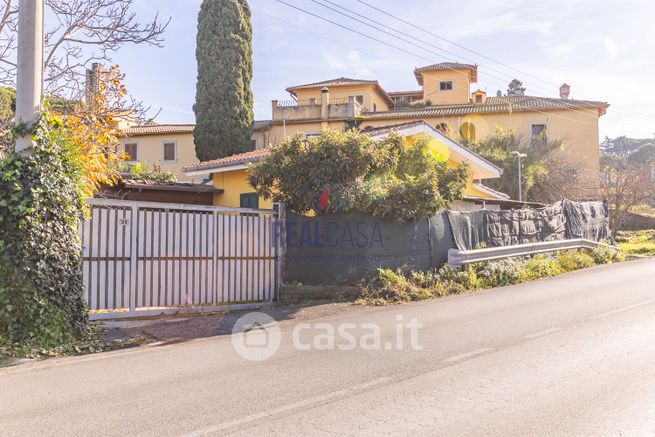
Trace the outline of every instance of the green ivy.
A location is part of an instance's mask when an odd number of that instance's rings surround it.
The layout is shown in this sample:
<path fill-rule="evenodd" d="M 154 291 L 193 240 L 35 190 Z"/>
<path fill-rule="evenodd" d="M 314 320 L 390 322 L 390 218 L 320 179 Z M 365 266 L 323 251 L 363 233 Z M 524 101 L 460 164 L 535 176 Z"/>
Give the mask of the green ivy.
<path fill-rule="evenodd" d="M 76 227 L 84 212 L 84 198 L 82 192 L 83 168 L 60 120 L 43 115 L 37 125 L 31 129 L 33 145 L 26 154 L 9 153 L 0 162 L 0 347 L 19 346 L 23 348 L 54 348 L 74 341 L 87 332 L 87 323 L 81 267 L 81 250 Z"/>

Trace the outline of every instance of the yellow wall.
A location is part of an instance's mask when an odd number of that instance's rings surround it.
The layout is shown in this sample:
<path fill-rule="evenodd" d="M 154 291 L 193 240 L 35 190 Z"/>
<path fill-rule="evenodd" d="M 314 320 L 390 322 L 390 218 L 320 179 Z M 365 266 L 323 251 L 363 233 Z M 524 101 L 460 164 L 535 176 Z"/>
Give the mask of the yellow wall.
<path fill-rule="evenodd" d="M 422 73 L 423 79 L 423 101 L 429 101 L 434 105 L 465 104 L 470 102 L 469 75 L 468 70 L 449 70 L 447 71 L 427 71 Z M 453 81 L 453 91 L 440 91 L 440 81 Z"/>
<path fill-rule="evenodd" d="M 184 174 L 182 167 L 199 162 L 195 154 L 195 149 L 192 133 L 161 135 L 149 135 L 135 136 L 128 138 L 122 140 L 122 151 L 125 143 L 137 143 L 137 160 L 150 169 L 155 165 L 161 166 L 162 170 L 174 173 L 178 181 L 189 182 L 200 182 L 203 176 L 197 176 L 191 177 Z M 176 160 L 168 162 L 163 160 L 164 156 L 164 142 L 176 141 Z"/>
<path fill-rule="evenodd" d="M 247 170 L 243 169 L 229 172 L 213 173 L 213 183 L 215 188 L 223 189 L 224 193 L 214 195 L 214 206 L 240 207 L 240 195 L 244 193 L 251 193 L 255 191 L 248 182 L 247 175 Z M 261 197 L 259 199 L 259 208 L 264 209 L 268 209 L 272 208 L 272 203 L 270 199 L 266 200 Z"/>
<path fill-rule="evenodd" d="M 390 109 L 387 102 L 375 91 L 375 85 L 361 85 L 359 86 L 342 86 L 330 88 L 330 100 L 342 99 L 346 99 L 350 96 L 362 95 L 364 99 L 364 106 L 370 111 L 374 111 L 374 103 L 376 111 L 386 111 Z M 321 88 L 313 88 L 309 89 L 303 89 L 295 91 L 298 100 L 308 100 L 312 98 L 316 99 L 317 104 L 321 104 Z"/>

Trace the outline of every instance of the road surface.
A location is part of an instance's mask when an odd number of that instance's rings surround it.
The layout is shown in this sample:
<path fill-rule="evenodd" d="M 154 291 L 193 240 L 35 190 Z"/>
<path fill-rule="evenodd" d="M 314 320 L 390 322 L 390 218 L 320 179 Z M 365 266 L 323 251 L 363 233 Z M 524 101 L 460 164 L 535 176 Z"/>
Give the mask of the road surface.
<path fill-rule="evenodd" d="M 315 320 L 337 328 L 342 323 L 355 323 L 357 336 L 370 331 L 371 322 L 379 326 L 382 350 L 318 350 L 303 340 L 300 351 L 292 336 L 298 322 L 291 320 L 280 323 L 281 345 L 276 355 L 262 362 L 247 361 L 235 352 L 229 335 L 177 344 L 55 360 L 0 370 L 0 435 L 349 435 L 628 436 L 655 435 L 655 259 L 598 267 L 536 282 L 426 302 L 351 313 Z M 402 351 L 384 346 L 398 343 L 398 315 L 406 322 L 419 321 L 415 349 L 406 340 Z"/>

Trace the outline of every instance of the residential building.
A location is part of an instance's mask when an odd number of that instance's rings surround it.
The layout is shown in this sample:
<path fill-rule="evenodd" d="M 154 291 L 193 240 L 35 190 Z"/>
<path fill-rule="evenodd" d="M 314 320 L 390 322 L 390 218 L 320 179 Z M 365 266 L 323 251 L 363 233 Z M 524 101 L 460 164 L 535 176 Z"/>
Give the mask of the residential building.
<path fill-rule="evenodd" d="M 438 159 L 445 160 L 452 166 L 465 162 L 469 164 L 472 173 L 465 189 L 463 201 L 458 201 L 452 206 L 458 209 L 478 209 L 480 204 L 493 209 L 512 202 L 507 195 L 493 190 L 483 185 L 482 180 L 501 177 L 502 171 L 496 166 L 450 138 L 437 129 L 422 121 L 414 121 L 400 124 L 367 129 L 361 132 L 368 135 L 373 139 L 381 139 L 392 132 L 396 132 L 404 137 L 406 146 L 413 144 L 420 137 L 427 138 L 428 152 Z M 248 166 L 268 156 L 270 148 L 261 148 L 252 151 L 215 160 L 189 165 L 185 169 L 189 177 L 204 177 L 211 176 L 215 188 L 221 191 L 214 194 L 214 204 L 221 206 L 267 208 L 272 206 L 270 199 L 265 199 L 258 196 L 248 181 Z"/>
<path fill-rule="evenodd" d="M 342 78 L 289 87 L 292 101 L 272 101 L 272 119 L 261 123 L 253 135 L 258 148 L 277 142 L 297 133 L 315 135 L 325 128 L 343 129 L 348 126 L 358 126 L 363 129 L 420 120 L 452 136 L 472 142 L 479 141 L 501 129 L 507 130 L 527 139 L 547 137 L 564 141 L 560 157 L 577 171 L 580 192 L 592 197 L 598 185 L 599 165 L 599 118 L 604 115 L 609 105 L 600 101 L 570 99 L 570 85 L 561 85 L 559 98 L 528 96 L 488 96 L 484 90 L 471 91 L 471 85 L 477 83 L 478 65 L 454 63 L 440 63 L 414 69 L 414 73 L 419 89 L 399 92 L 387 92 L 378 81 Z"/>

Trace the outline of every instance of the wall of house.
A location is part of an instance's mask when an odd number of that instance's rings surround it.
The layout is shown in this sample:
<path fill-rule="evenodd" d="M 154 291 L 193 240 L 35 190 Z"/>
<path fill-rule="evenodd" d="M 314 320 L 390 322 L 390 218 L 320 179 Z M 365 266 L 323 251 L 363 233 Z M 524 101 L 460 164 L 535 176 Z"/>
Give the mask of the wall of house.
<path fill-rule="evenodd" d="M 214 206 L 240 207 L 240 194 L 251 193 L 255 191 L 249 183 L 247 177 L 247 169 L 242 169 L 228 172 L 216 173 L 213 174 L 213 186 L 224 190 L 224 192 L 219 194 L 214 194 Z M 270 199 L 267 200 L 259 196 L 259 208 L 266 209 L 272 208 L 272 203 Z"/>
<path fill-rule="evenodd" d="M 137 161 L 151 169 L 155 166 L 159 166 L 164 171 L 168 171 L 174 173 L 178 181 L 189 182 L 201 182 L 202 176 L 186 176 L 183 171 L 183 167 L 189 165 L 199 162 L 195 154 L 195 148 L 192 133 L 177 133 L 179 134 L 134 136 L 122 140 L 122 151 L 126 143 L 137 143 Z M 173 161 L 164 161 L 164 142 L 176 141 L 176 159 Z"/>
<path fill-rule="evenodd" d="M 422 73 L 423 79 L 423 101 L 429 101 L 434 105 L 465 104 L 470 102 L 470 93 L 469 74 L 468 70 L 449 70 L 445 71 L 427 71 Z M 440 81 L 453 81 L 453 91 L 440 91 Z"/>
<path fill-rule="evenodd" d="M 545 124 L 549 138 L 563 140 L 563 146 L 559 154 L 564 162 L 568 162 L 577 169 L 578 175 L 582 179 L 583 189 L 592 189 L 598 185 L 598 177 L 600 169 L 599 132 L 598 127 L 599 119 L 597 110 L 574 109 L 570 110 L 539 112 L 524 112 L 481 114 L 474 114 L 458 117 L 424 117 L 420 118 L 430 125 L 435 127 L 443 123 L 447 124 L 451 132 L 458 137 L 460 129 L 464 123 L 470 123 L 475 129 L 475 141 L 480 141 L 493 134 L 498 129 L 511 130 L 528 140 L 532 137 L 532 124 Z M 367 120 L 362 123 L 362 127 L 376 127 L 416 120 L 417 118 L 397 119 Z"/>
<path fill-rule="evenodd" d="M 386 111 L 390 109 L 388 104 L 375 90 L 375 86 L 371 85 L 362 85 L 360 86 L 342 86 L 330 88 L 330 100 L 345 100 L 350 96 L 362 95 L 364 100 L 364 106 L 370 111 L 374 111 L 374 106 L 379 111 Z M 320 105 L 321 99 L 321 93 L 320 88 L 314 88 L 312 89 L 305 89 L 297 90 L 296 93 L 298 100 L 308 100 L 312 98 L 316 99 L 318 105 Z"/>

